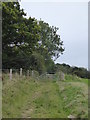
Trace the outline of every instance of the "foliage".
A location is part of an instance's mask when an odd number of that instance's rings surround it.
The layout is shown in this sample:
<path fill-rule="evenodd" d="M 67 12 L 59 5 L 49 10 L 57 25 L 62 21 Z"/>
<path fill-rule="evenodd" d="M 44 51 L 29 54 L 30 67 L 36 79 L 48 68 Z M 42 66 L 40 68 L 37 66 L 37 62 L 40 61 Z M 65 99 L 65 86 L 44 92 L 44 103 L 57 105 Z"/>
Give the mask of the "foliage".
<path fill-rule="evenodd" d="M 3 50 L 3 68 L 8 68 L 13 67 L 13 66 L 17 68 L 18 67 L 24 65 L 24 68 L 27 60 L 26 58 L 30 55 L 31 55 L 32 51 L 35 50 L 37 42 L 39 39 L 39 35 L 38 33 L 40 28 L 39 27 L 37 24 L 37 21 L 33 18 L 26 19 L 24 16 L 26 15 L 23 10 L 24 9 L 20 10 L 20 6 L 18 2 L 6 2 L 8 3 L 3 3 L 2 12 L 3 13 L 2 16 L 2 36 L 3 46 L 2 44 Z M 20 61 L 19 63 L 17 62 Z M 23 59 L 24 58 L 26 59 Z"/>
<path fill-rule="evenodd" d="M 61 55 L 59 54 L 63 54 L 64 48 L 62 47 L 63 45 L 63 41 L 61 41 L 60 37 L 61 36 L 57 34 L 57 32 L 59 28 L 53 26 L 49 26 L 49 24 L 41 20 L 40 19 L 39 23 L 41 30 L 40 35 L 41 37 L 39 41 L 39 52 L 44 55 L 47 60 L 47 57 L 50 56 L 50 57 L 55 59 L 55 60 Z"/>
<path fill-rule="evenodd" d="M 58 28 L 53 26 L 51 26 L 47 23 L 41 20 L 39 21 L 34 18 L 30 17 L 29 18 L 25 18 L 26 14 L 23 9 L 20 9 L 20 7 L 19 2 L 3 2 L 2 5 L 2 63 L 3 63 L 2 67 L 5 69 L 14 68 L 18 69 L 20 68 L 36 70 L 37 71 L 41 74 L 46 71 L 48 73 L 54 73 L 60 70 L 65 73 L 74 74 L 83 78 L 90 78 L 90 71 L 88 71 L 84 68 L 72 67 L 66 64 L 57 64 L 55 65 L 54 61 L 63 53 L 65 49 L 63 47 L 63 41 L 61 41 L 60 37 L 61 36 L 57 34 Z"/>
<path fill-rule="evenodd" d="M 65 73 L 69 74 L 74 75 L 74 74 L 82 78 L 86 78 L 90 79 L 90 71 L 87 70 L 87 69 L 79 67 L 71 67 L 71 66 L 64 63 L 62 64 L 57 63 L 56 65 L 56 69 L 57 71 L 60 70 L 64 72 Z"/>
<path fill-rule="evenodd" d="M 39 73 L 40 74 L 46 71 L 45 62 L 43 56 L 41 54 L 34 52 L 33 53 L 30 57 L 30 62 L 29 66 L 30 64 L 30 69 L 38 71 Z"/>
<path fill-rule="evenodd" d="M 58 28 L 57 28 L 53 26 L 51 28 L 48 23 L 44 23 L 46 22 L 40 20 L 38 25 L 38 21 L 34 18 L 28 17 L 30 18 L 25 18 L 26 14 L 23 9 L 20 9 L 20 7 L 19 2 L 8 2 L 2 4 L 2 34 L 2 41 L 3 39 L 2 46 L 3 52 L 2 56 L 3 66 L 4 69 L 11 68 L 17 69 L 20 68 L 37 70 L 40 74 L 44 72 L 44 71 L 51 72 L 55 72 L 55 65 L 52 58 L 54 58 L 56 59 L 63 53 L 64 49 L 62 46 L 63 46 L 63 41 L 61 41 L 60 37 L 57 33 Z"/>
<path fill-rule="evenodd" d="M 56 68 L 55 64 L 52 59 L 47 59 L 49 60 L 45 61 L 47 70 L 47 73 L 51 73 L 52 74 L 56 72 Z"/>

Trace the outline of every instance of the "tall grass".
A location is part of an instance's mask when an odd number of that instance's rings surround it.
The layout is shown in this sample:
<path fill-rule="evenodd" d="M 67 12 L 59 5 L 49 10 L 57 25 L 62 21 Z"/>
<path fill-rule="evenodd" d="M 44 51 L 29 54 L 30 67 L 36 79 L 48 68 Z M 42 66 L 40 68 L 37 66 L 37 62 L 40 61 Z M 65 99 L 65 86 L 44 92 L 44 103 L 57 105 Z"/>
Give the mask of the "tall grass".
<path fill-rule="evenodd" d="M 58 80 L 57 77 L 54 76 L 53 79 L 44 79 L 40 77 L 39 76 L 37 80 L 35 76 L 35 78 L 22 76 L 21 79 L 17 74 L 17 77 L 13 77 L 13 78 L 10 82 L 8 75 L 6 74 L 4 74 L 3 87 L 3 105 L 2 103 L 3 109 L 3 118 L 28 118 L 26 117 L 35 118 L 66 118 L 70 115 L 72 115 L 79 118 L 87 118 L 88 116 L 88 80 L 79 78 L 77 76 L 65 75 L 65 80 L 63 81 Z"/>

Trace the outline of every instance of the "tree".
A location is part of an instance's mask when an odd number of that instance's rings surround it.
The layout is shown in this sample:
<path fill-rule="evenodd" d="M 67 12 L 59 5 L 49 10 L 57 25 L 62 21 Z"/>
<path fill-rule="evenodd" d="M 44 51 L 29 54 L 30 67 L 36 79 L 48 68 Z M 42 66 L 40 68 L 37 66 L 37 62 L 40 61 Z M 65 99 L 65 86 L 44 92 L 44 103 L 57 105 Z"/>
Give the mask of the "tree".
<path fill-rule="evenodd" d="M 35 70 L 39 72 L 39 74 L 41 74 L 46 71 L 45 62 L 43 57 L 40 53 L 34 52 L 33 53 L 30 57 L 30 61 L 29 59 L 30 63 L 30 69 Z"/>
<path fill-rule="evenodd" d="M 47 73 L 52 74 L 54 74 L 56 71 L 56 66 L 53 60 L 51 59 L 49 59 L 46 63 Z"/>
<path fill-rule="evenodd" d="M 55 60 L 60 56 L 61 53 L 62 55 L 64 50 L 63 45 L 63 41 L 61 41 L 60 37 L 61 36 L 57 34 L 58 28 L 57 28 L 53 26 L 52 27 L 48 25 L 50 24 L 46 23 L 45 22 L 40 20 L 39 23 L 41 29 L 40 34 L 41 37 L 39 41 L 39 53 L 40 51 L 42 55 L 43 53 L 46 58 L 47 58 L 48 55 Z"/>
<path fill-rule="evenodd" d="M 3 3 L 2 6 L 2 37 L 3 59 L 3 68 L 9 68 L 11 67 L 18 68 L 27 62 L 25 61 L 28 60 L 28 56 L 32 54 L 32 52 L 36 47 L 37 42 L 39 39 L 39 35 L 38 33 L 40 28 L 39 27 L 37 24 L 37 21 L 33 18 L 26 19 L 24 16 L 26 15 L 23 10 L 24 9 L 20 9 L 20 6 L 18 2 L 6 2 L 8 3 Z"/>
<path fill-rule="evenodd" d="M 20 6 L 18 2 L 8 2 L 2 4 L 2 26 L 2 38 L 3 58 L 3 68 L 18 68 L 23 67 L 21 68 L 28 69 L 37 70 L 40 74 L 46 71 L 50 73 L 51 72 L 55 72 L 56 68 L 55 67 L 54 59 L 55 60 L 62 54 L 63 54 L 64 49 L 63 46 L 63 41 L 61 41 L 60 37 L 61 36 L 57 34 L 58 28 L 57 28 L 53 26 L 51 28 L 48 23 L 44 23 L 46 22 L 40 20 L 38 25 L 37 23 L 38 21 L 34 18 L 28 17 L 30 18 L 25 18 L 26 14 L 25 14 L 23 9 L 20 9 Z"/>

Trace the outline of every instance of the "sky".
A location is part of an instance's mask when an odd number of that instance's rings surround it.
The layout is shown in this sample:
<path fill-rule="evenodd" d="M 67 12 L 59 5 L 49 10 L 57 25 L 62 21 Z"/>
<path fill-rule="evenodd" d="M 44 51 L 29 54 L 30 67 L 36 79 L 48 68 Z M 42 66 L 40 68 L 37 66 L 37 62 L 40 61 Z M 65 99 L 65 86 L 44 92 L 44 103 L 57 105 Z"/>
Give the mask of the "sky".
<path fill-rule="evenodd" d="M 55 63 L 65 63 L 70 65 L 73 66 L 83 67 L 88 68 L 88 3 L 86 2 L 28 2 L 22 1 L 21 3 L 20 1 L 21 9 L 22 7 L 27 14 L 27 17 L 34 17 L 38 20 L 40 20 L 40 18 L 44 21 L 48 23 L 49 23 L 50 26 L 55 26 L 59 28 L 58 33 L 60 36 L 62 41 L 63 41 L 65 49 L 64 53 L 57 59 Z"/>

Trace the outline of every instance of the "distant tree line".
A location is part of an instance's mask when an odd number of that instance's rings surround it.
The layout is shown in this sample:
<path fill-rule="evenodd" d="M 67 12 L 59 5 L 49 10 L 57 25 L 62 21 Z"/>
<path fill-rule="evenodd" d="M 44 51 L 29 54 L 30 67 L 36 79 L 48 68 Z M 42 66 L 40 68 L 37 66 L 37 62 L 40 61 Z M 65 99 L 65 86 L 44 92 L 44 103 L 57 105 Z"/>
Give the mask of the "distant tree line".
<path fill-rule="evenodd" d="M 89 72 L 86 68 L 80 67 L 75 67 L 77 66 L 71 67 L 71 66 L 64 63 L 62 64 L 57 63 L 56 66 L 56 71 L 62 70 L 61 71 L 67 74 L 77 75 L 78 77 L 85 78 L 89 78 L 90 80 L 90 70 Z"/>

